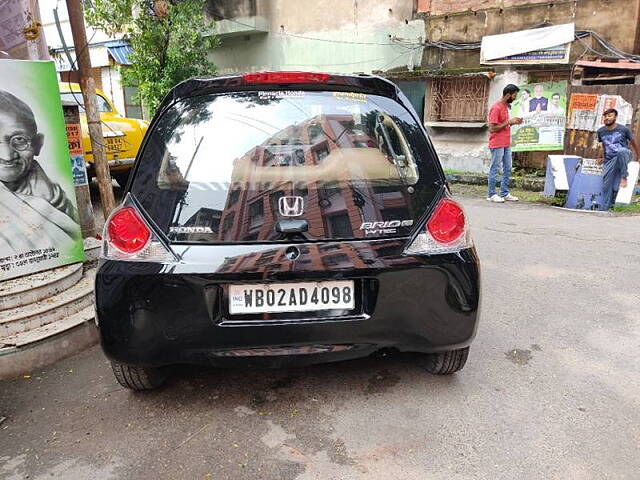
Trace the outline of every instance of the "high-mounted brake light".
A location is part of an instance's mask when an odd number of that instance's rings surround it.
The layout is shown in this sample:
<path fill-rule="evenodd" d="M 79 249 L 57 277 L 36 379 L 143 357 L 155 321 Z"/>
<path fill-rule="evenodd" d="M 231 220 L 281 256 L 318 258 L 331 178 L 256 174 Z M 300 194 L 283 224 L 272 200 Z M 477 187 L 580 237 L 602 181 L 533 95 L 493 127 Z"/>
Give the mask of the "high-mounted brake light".
<path fill-rule="evenodd" d="M 254 73 L 246 73 L 241 76 L 246 84 L 298 84 L 321 83 L 327 83 L 330 75 L 326 73 L 302 72 L 258 72 Z"/>
<path fill-rule="evenodd" d="M 426 255 L 450 253 L 455 253 L 465 248 L 471 247 L 472 243 L 466 223 L 465 215 L 461 206 L 446 196 L 438 204 L 426 224 L 424 232 L 419 233 L 413 241 L 405 250 L 405 254 L 416 255 Z"/>
<path fill-rule="evenodd" d="M 159 262 L 164 263 L 177 261 L 176 257 L 151 229 L 138 210 L 131 197 L 128 193 L 123 205 L 111 214 L 105 225 L 102 257 L 109 260 L 142 261 Z"/>

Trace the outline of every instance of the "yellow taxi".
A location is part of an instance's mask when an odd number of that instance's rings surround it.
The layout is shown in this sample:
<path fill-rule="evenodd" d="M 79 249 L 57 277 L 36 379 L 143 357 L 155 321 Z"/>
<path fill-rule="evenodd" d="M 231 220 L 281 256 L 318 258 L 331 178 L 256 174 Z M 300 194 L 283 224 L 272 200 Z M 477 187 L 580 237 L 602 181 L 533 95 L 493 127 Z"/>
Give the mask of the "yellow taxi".
<path fill-rule="evenodd" d="M 136 156 L 149 125 L 147 121 L 138 119 L 122 117 L 108 97 L 101 91 L 96 89 L 98 104 L 108 163 L 112 177 L 124 188 Z M 84 102 L 79 84 L 66 82 L 59 82 L 59 88 L 62 100 L 75 102 L 80 108 L 80 116 L 83 139 L 84 154 L 89 174 L 94 176 L 95 170 L 93 165 L 94 161 L 84 110 Z"/>

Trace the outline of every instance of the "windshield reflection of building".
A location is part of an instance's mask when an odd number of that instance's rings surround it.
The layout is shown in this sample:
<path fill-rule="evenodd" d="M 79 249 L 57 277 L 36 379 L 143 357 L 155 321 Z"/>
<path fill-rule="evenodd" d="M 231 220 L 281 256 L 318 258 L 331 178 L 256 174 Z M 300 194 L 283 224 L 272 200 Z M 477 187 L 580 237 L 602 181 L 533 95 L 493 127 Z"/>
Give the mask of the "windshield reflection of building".
<path fill-rule="evenodd" d="M 219 229 L 222 212 L 221 210 L 202 207 L 195 212 L 183 225 L 184 227 L 193 228 L 193 232 L 188 234 L 188 241 L 193 242 L 206 242 L 210 241 L 212 233 L 217 233 Z"/>
<path fill-rule="evenodd" d="M 283 248 L 276 248 L 261 252 L 252 252 L 245 255 L 227 257 L 217 273 L 244 273 L 261 272 L 267 274 L 271 272 L 341 270 L 355 271 L 370 268 L 389 268 L 405 264 L 415 263 L 415 259 L 401 255 L 406 242 L 398 240 L 393 241 L 348 243 L 333 242 L 331 243 L 299 245 L 300 257 L 294 262 L 288 259 Z"/>
<path fill-rule="evenodd" d="M 264 241 L 278 238 L 274 225 L 281 217 L 278 210 L 278 199 L 283 196 L 301 196 L 304 202 L 304 212 L 302 216 L 309 224 L 308 237 L 315 239 L 365 238 L 365 232 L 360 229 L 363 222 L 374 222 L 411 219 L 409 195 L 397 182 L 390 184 L 351 179 L 346 172 L 344 178 L 332 181 L 321 178 L 308 178 L 303 176 L 304 181 L 292 182 L 291 178 L 299 177 L 290 168 L 319 165 L 337 149 L 377 149 L 378 145 L 374 137 L 370 136 L 365 125 L 356 125 L 352 114 L 337 115 L 333 114 L 313 117 L 299 124 L 289 126 L 234 161 L 233 180 L 221 219 L 221 226 L 217 239 L 224 241 Z M 273 175 L 266 167 L 282 168 Z"/>

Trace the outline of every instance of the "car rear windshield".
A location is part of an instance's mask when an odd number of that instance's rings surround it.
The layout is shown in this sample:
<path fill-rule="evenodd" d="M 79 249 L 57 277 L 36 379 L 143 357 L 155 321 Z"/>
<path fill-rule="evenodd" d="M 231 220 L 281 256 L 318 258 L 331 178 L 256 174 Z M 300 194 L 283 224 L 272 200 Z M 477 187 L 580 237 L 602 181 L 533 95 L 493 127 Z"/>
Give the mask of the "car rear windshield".
<path fill-rule="evenodd" d="M 132 184 L 132 194 L 172 242 L 201 243 L 232 243 L 377 238 L 408 235 L 415 221 L 422 216 L 442 182 L 430 146 L 415 119 L 402 105 L 387 97 L 346 92 L 286 91 L 259 91 L 197 96 L 181 100 L 166 110 L 151 131 Z"/>

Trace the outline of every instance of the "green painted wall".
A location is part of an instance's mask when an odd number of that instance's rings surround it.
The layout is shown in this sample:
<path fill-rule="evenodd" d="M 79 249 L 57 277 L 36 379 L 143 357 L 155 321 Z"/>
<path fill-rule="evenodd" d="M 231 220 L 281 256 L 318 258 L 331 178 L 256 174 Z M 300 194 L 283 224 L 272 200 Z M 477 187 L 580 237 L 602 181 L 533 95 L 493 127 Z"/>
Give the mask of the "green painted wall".
<path fill-rule="evenodd" d="M 419 66 L 422 60 L 423 47 L 418 44 L 424 39 L 424 23 L 421 19 L 412 21 L 388 22 L 382 25 L 344 25 L 338 28 L 324 30 L 282 34 L 274 31 L 273 22 L 268 33 L 254 33 L 250 35 L 237 35 L 221 38 L 221 46 L 211 53 L 210 57 L 217 66 L 219 73 L 265 70 L 300 70 L 327 71 L 339 73 L 357 72 L 386 71 L 400 67 Z M 390 36 L 403 40 L 393 41 Z"/>

